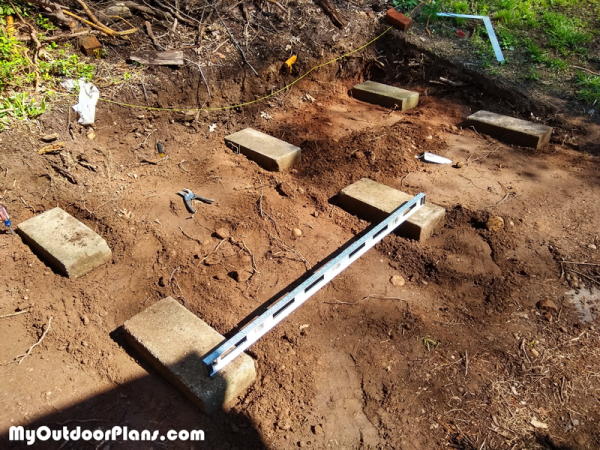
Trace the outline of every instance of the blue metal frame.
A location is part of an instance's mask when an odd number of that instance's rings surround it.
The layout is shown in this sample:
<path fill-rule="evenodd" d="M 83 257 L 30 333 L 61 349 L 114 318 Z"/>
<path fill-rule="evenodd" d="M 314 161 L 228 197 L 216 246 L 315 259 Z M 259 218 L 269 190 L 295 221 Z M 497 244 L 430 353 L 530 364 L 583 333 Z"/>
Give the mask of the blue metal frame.
<path fill-rule="evenodd" d="M 307 300 L 311 296 L 335 277 L 404 222 L 425 204 L 425 194 L 420 193 L 395 210 L 385 219 L 359 238 L 292 291 L 273 304 L 269 309 L 258 316 L 240 331 L 230 338 L 222 342 L 219 346 L 202 358 L 208 374 L 212 377 L 290 314 Z"/>

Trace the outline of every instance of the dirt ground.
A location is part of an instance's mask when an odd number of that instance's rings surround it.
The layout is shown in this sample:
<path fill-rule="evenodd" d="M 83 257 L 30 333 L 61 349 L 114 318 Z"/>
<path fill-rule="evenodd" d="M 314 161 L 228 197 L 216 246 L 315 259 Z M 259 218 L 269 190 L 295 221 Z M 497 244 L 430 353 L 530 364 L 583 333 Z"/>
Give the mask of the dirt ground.
<path fill-rule="evenodd" d="M 123 424 L 132 429 L 203 429 L 204 443 L 60 442 L 38 444 L 38 448 L 155 449 L 337 448 L 456 449 L 600 449 L 600 375 L 598 322 L 600 183 L 597 125 L 558 116 L 531 118 L 556 126 L 551 145 L 538 151 L 503 144 L 460 125 L 469 114 L 481 108 L 507 113 L 509 106 L 477 84 L 463 90 L 434 86 L 411 74 L 408 55 L 393 67 L 407 69 L 401 77 L 366 58 L 349 60 L 315 73 L 291 89 L 255 106 L 217 113 L 187 114 L 142 110 L 99 102 L 94 140 L 87 139 L 87 129 L 67 123 L 67 105 L 43 116 L 37 127 L 0 134 L 0 195 L 16 224 L 58 205 L 105 237 L 114 254 L 111 262 L 74 281 L 53 271 L 19 238 L 0 231 L 0 316 L 27 309 L 27 313 L 0 319 L 1 447 L 10 449 L 25 446 L 8 442 L 9 426 L 86 426 L 104 429 Z M 174 297 L 220 333 L 226 334 L 259 306 L 280 296 L 287 286 L 367 227 L 367 223 L 336 207 L 336 193 L 364 176 L 414 195 L 425 191 L 428 201 L 447 208 L 446 226 L 423 244 L 390 235 L 249 350 L 259 372 L 256 382 L 226 411 L 207 417 L 147 364 L 124 341 L 121 324 L 166 295 Z M 302 147 L 302 163 L 290 172 L 270 173 L 224 146 L 223 136 L 250 126 Z M 199 75 L 189 68 L 150 70 L 149 105 L 196 107 L 202 103 Z M 350 87 L 368 77 L 420 92 L 420 106 L 404 113 L 359 102 L 347 94 Z M 255 84 L 266 92 L 282 75 L 266 64 L 257 80 L 248 75 L 226 78 L 212 93 L 225 105 L 237 100 Z M 191 216 L 176 192 L 184 188 L 217 200 Z M 67 147 L 60 155 L 37 155 L 40 134 L 58 132 Z M 414 157 L 426 150 L 460 162 L 462 167 L 429 165 Z M 140 104 L 142 91 L 116 92 L 115 99 Z M 21 363 L 13 361 L 41 338 L 51 319 L 50 332 Z M 51 168 L 51 164 L 64 167 L 78 177 L 75 185 Z M 501 216 L 505 226 L 492 232 L 485 226 L 490 216 Z M 164 142 L 167 158 L 157 161 L 155 141 Z M 220 227 L 231 231 L 231 239 L 223 241 L 214 234 Z M 395 274 L 405 278 L 402 287 L 389 282 Z M 527 107 L 516 104 L 514 115 L 523 117 Z M 402 55 L 402 48 L 385 47 L 381 50 Z"/>

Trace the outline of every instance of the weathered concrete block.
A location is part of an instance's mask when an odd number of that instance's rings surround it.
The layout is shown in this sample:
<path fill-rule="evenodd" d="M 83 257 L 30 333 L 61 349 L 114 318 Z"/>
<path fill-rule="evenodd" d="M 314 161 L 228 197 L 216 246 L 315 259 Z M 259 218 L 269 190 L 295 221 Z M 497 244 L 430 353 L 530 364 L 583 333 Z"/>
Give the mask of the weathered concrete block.
<path fill-rule="evenodd" d="M 393 8 L 392 8 L 387 11 L 385 18 L 386 22 L 395 27 L 403 31 L 407 31 L 412 24 L 412 19 L 409 17 L 399 12 Z"/>
<path fill-rule="evenodd" d="M 32 218 L 18 225 L 18 232 L 27 244 L 31 246 L 47 263 L 66 275 L 70 278 L 76 278 L 84 275 L 96 267 L 105 263 L 111 258 L 112 253 L 105 240 L 88 227 L 61 209 L 57 207 Z"/>
<path fill-rule="evenodd" d="M 477 131 L 491 136 L 501 141 L 526 147 L 541 148 L 548 144 L 552 133 L 552 128 L 545 125 L 531 122 L 503 115 L 493 113 L 485 110 L 481 110 L 470 116 L 466 120 L 465 126 L 473 126 Z"/>
<path fill-rule="evenodd" d="M 221 335 L 171 297 L 167 297 L 138 314 L 123 325 L 127 341 L 160 373 L 187 396 L 196 405 L 209 414 L 216 412 L 224 407 L 249 387 L 256 377 L 254 362 L 248 355 L 242 354 L 218 373 L 215 377 L 211 378 L 206 374 L 201 358 L 225 339 Z"/>
<path fill-rule="evenodd" d="M 341 190 L 337 204 L 346 211 L 370 221 L 380 221 L 384 219 L 394 210 L 412 198 L 413 196 L 369 179 L 364 178 Z M 414 214 L 396 230 L 397 235 L 420 241 L 427 239 L 436 230 L 443 226 L 445 218 L 445 209 L 427 202 L 421 209 Z"/>
<path fill-rule="evenodd" d="M 352 92 L 353 97 L 359 100 L 389 108 L 393 108 L 397 106 L 399 110 L 405 111 L 413 108 L 418 105 L 419 97 L 418 93 L 375 82 L 371 81 L 366 81 L 353 87 Z"/>
<path fill-rule="evenodd" d="M 246 128 L 225 138 L 226 145 L 235 151 L 240 152 L 261 166 L 268 170 L 275 171 L 280 171 L 290 168 L 300 162 L 301 158 L 301 149 L 274 137 L 250 128 Z"/>

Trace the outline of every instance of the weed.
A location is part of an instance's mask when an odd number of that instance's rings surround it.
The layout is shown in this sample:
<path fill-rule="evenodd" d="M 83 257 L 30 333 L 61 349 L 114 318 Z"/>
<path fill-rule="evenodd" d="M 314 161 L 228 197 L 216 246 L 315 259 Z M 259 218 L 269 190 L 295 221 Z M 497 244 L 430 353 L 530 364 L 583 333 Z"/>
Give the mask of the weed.
<path fill-rule="evenodd" d="M 431 351 L 431 350 L 436 348 L 439 346 L 439 342 L 437 342 L 429 336 L 424 336 L 426 337 L 421 338 L 427 351 Z"/>
<path fill-rule="evenodd" d="M 578 91 L 578 97 L 584 101 L 590 103 L 594 104 L 600 101 L 600 76 L 591 75 L 583 74 L 580 72 L 577 76 L 577 85 L 581 87 Z"/>
<path fill-rule="evenodd" d="M 534 68 L 530 68 L 529 72 L 525 77 L 526 80 L 532 81 L 536 81 L 540 80 L 540 76 L 539 72 L 535 69 Z"/>
<path fill-rule="evenodd" d="M 573 18 L 569 18 L 560 13 L 548 12 L 543 15 L 544 25 L 544 32 L 548 35 L 550 47 L 558 50 L 564 55 L 569 54 L 569 51 L 579 53 L 584 53 L 588 51 L 583 45 L 592 40 L 592 35 L 583 31 L 583 24 L 580 19 Z"/>
<path fill-rule="evenodd" d="M 418 0 L 392 0 L 392 3 L 395 8 L 401 11 L 411 11 L 418 6 L 419 3 Z"/>

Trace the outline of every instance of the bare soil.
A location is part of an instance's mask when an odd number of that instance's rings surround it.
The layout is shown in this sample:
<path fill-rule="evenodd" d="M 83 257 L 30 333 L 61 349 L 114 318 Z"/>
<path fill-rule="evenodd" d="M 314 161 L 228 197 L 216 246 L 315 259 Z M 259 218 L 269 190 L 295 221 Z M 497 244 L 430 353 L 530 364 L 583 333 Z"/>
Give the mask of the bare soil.
<path fill-rule="evenodd" d="M 554 115 L 538 119 L 557 126 L 551 145 L 540 151 L 508 146 L 460 125 L 476 109 L 511 112 L 499 95 L 474 82 L 467 90 L 432 86 L 417 75 L 432 61 L 424 58 L 415 70 L 407 64 L 414 55 L 399 48 L 384 47 L 404 59 L 404 75 L 375 63 L 376 51 L 327 67 L 274 98 L 247 108 L 198 115 L 141 110 L 99 102 L 94 141 L 80 126 L 69 127 L 66 108 L 43 115 L 38 128 L 11 131 L 1 134 L 0 193 L 16 224 L 58 205 L 102 235 L 113 251 L 113 261 L 74 281 L 47 267 L 18 237 L 0 233 L 0 315 L 30 308 L 28 313 L 0 319 L 1 446 L 11 449 L 25 445 L 7 442 L 10 425 L 110 427 L 125 424 L 131 429 L 204 429 L 205 443 L 66 442 L 38 444 L 39 448 L 208 448 L 213 449 L 278 448 L 517 449 L 590 449 L 599 448 L 599 335 L 593 287 L 600 282 L 598 239 L 600 181 L 596 126 Z M 251 348 L 259 376 L 253 386 L 225 411 L 208 418 L 126 346 L 121 330 L 123 322 L 165 296 L 172 296 L 224 335 L 260 306 L 278 297 L 291 283 L 369 225 L 335 206 L 338 191 L 364 176 L 412 194 L 425 191 L 428 201 L 447 208 L 446 226 L 423 244 L 390 235 Z M 223 145 L 223 136 L 250 126 L 302 147 L 302 164 L 288 173 L 269 173 Z M 200 107 L 205 100 L 197 70 L 152 69 L 147 92 L 149 106 Z M 224 105 L 268 92 L 269 84 L 281 81 L 276 57 L 254 78 L 247 69 L 235 76 L 217 67 L 208 74 L 216 80 L 210 103 Z M 420 106 L 408 112 L 391 111 L 353 100 L 348 88 L 367 77 L 420 92 Z M 37 155 L 37 135 L 58 131 L 67 148 L 59 155 Z M 198 205 L 198 213 L 191 217 L 176 192 L 184 188 L 217 200 L 213 205 Z M 445 155 L 463 167 L 427 165 L 414 157 L 424 151 Z M 141 91 L 115 91 L 114 99 L 141 104 Z M 41 338 L 51 316 L 51 328 L 40 345 L 20 363 L 10 363 Z M 63 166 L 78 177 L 74 185 L 52 169 L 51 164 Z M 485 225 L 490 215 L 503 217 L 504 228 L 491 232 Z M 167 158 L 158 161 L 154 139 L 164 142 Z M 214 232 L 221 227 L 229 230 L 233 239 L 222 241 Z M 526 101 L 514 104 L 515 116 L 526 116 Z M 557 307 L 548 312 L 535 306 L 547 298 Z M 389 279 L 400 274 L 407 284 L 394 287 Z M 235 281 L 242 271 L 252 275 L 246 282 Z M 532 426 L 534 418 L 548 427 Z"/>

